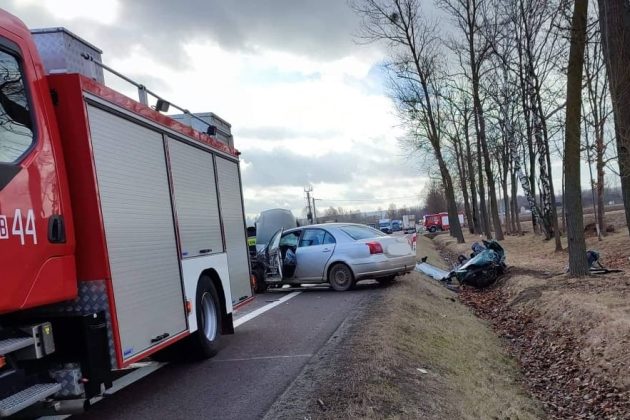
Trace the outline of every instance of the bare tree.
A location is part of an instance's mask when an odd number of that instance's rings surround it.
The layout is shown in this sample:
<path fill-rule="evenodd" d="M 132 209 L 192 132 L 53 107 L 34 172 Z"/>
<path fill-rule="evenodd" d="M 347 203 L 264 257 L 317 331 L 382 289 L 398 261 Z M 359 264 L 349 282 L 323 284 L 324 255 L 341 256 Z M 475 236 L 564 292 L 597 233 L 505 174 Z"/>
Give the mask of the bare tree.
<path fill-rule="evenodd" d="M 564 108 L 561 91 L 564 87 L 564 78 L 561 71 L 564 66 L 565 44 L 560 26 L 565 18 L 564 10 L 565 4 L 562 0 L 509 0 L 504 4 L 503 13 L 509 22 L 516 45 L 516 59 L 513 67 L 518 76 L 521 93 L 520 97 L 524 115 L 526 154 L 524 161 L 529 172 L 529 185 L 527 189 L 535 198 L 537 185 L 539 190 L 539 203 L 542 218 L 539 224 L 547 240 L 555 237 L 557 251 L 561 249 L 560 234 L 557 218 L 551 164 L 550 140 L 552 136 L 549 125 L 549 119 Z M 539 213 L 532 207 L 532 215 Z M 531 220 L 536 228 L 536 217 Z"/>
<path fill-rule="evenodd" d="M 599 18 L 602 44 L 607 71 L 614 118 L 617 146 L 618 162 L 622 193 L 625 209 L 626 222 L 630 226 L 630 94 L 630 47 L 630 7 L 627 0 L 598 0 Z"/>
<path fill-rule="evenodd" d="M 452 222 L 449 232 L 461 243 L 465 242 L 459 220 L 455 198 L 453 180 L 441 149 L 443 132 L 442 97 L 445 86 L 443 55 L 436 25 L 429 24 L 423 17 L 420 8 L 421 0 L 356 0 L 351 3 L 354 9 L 362 18 L 362 35 L 364 40 L 386 42 L 391 60 L 386 67 L 390 76 L 390 95 L 398 108 L 400 117 L 409 129 L 409 141 L 419 150 L 426 141 L 430 144 L 438 166 L 447 199 L 449 218 Z"/>
<path fill-rule="evenodd" d="M 566 174 L 565 184 L 566 198 L 566 214 L 569 257 L 569 272 L 571 276 L 578 277 L 588 274 L 583 224 L 583 212 L 581 199 L 580 168 L 580 132 L 583 65 L 586 40 L 586 28 L 588 8 L 588 0 L 575 0 L 571 34 L 571 43 L 567 76 L 567 107 L 564 162 Z"/>
<path fill-rule="evenodd" d="M 490 203 L 490 217 L 497 239 L 503 240 L 503 233 L 499 216 L 496 190 L 486 132 L 486 123 L 481 95 L 481 80 L 483 66 L 491 52 L 491 43 L 482 32 L 482 27 L 485 17 L 487 0 L 437 0 L 437 4 L 453 17 L 454 23 L 464 37 L 464 42 L 451 41 L 451 48 L 463 58 L 463 63 L 467 68 L 472 90 L 473 112 L 478 142 L 481 151 L 479 171 L 483 166 L 488 189 L 488 196 Z M 484 219 L 485 205 L 485 194 L 483 182 L 480 178 L 479 189 L 482 217 L 484 225 L 484 233 L 490 238 L 488 220 Z"/>
<path fill-rule="evenodd" d="M 495 152 L 500 157 L 502 165 L 502 183 L 506 212 L 511 215 L 505 219 L 512 224 L 511 230 L 520 234 L 522 230 L 519 215 L 519 207 L 517 197 L 519 181 L 531 210 L 533 226 L 541 228 L 547 239 L 551 237 L 551 227 L 543 220 L 543 214 L 535 197 L 536 186 L 535 177 L 536 154 L 533 141 L 533 129 L 529 90 L 525 88 L 527 84 L 523 68 L 523 48 L 521 40 L 523 29 L 518 17 L 513 10 L 515 1 L 507 2 L 497 0 L 492 4 L 500 17 L 497 23 L 492 23 L 496 28 L 491 31 L 491 44 L 493 52 L 491 59 L 490 81 L 485 93 L 496 105 L 493 117 L 501 133 L 502 142 Z M 529 155 L 530 169 L 530 177 L 526 176 L 527 167 L 520 162 L 526 162 Z M 508 170 L 512 192 L 507 193 L 507 176 Z M 509 193 L 513 198 L 507 203 L 506 197 Z M 522 152 L 518 150 L 522 146 Z"/>
<path fill-rule="evenodd" d="M 608 146 L 606 139 L 606 127 L 611 119 L 612 110 L 610 104 L 610 98 L 604 58 L 602 51 L 601 36 L 599 29 L 597 12 L 590 13 L 588 25 L 588 34 L 584 64 L 586 101 L 584 105 L 585 110 L 584 115 L 585 134 L 584 132 L 586 157 L 591 177 L 591 188 L 594 194 L 593 205 L 595 211 L 598 236 L 607 235 L 604 226 L 604 196 L 605 168 L 608 158 L 606 157 Z M 592 163 L 595 163 L 595 178 L 592 174 Z M 592 133 L 593 142 L 589 141 Z"/>
<path fill-rule="evenodd" d="M 470 132 L 472 116 L 472 111 L 469 100 L 469 96 L 458 87 L 445 95 L 446 105 L 447 110 L 445 118 L 447 122 L 445 130 L 446 136 L 451 143 L 456 161 L 456 167 L 460 184 L 460 188 L 464 202 L 464 208 L 470 233 L 481 233 L 482 229 L 479 220 L 479 211 L 477 199 L 474 164 L 470 144 Z"/>
<path fill-rule="evenodd" d="M 397 211 L 397 207 L 395 203 L 390 203 L 388 207 L 387 216 L 388 218 L 392 219 L 396 219 L 398 213 Z"/>
<path fill-rule="evenodd" d="M 438 182 L 433 181 L 425 187 L 425 206 L 428 212 L 432 214 L 439 213 L 443 211 L 447 206 L 446 198 L 445 198 L 443 186 Z"/>

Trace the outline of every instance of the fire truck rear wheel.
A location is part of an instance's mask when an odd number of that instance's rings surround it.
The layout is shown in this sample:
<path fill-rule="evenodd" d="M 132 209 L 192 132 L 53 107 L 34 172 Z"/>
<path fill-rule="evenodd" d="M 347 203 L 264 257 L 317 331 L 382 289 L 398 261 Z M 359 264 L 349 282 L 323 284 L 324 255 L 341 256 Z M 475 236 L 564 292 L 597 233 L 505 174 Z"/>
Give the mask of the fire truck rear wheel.
<path fill-rule="evenodd" d="M 221 307 L 217 291 L 210 278 L 206 276 L 202 276 L 199 281 L 197 288 L 196 306 L 198 329 L 192 338 L 193 350 L 199 358 L 210 358 L 217 354 L 219 347 L 219 343 L 221 336 Z"/>
<path fill-rule="evenodd" d="M 268 286 L 263 277 L 258 273 L 254 273 L 253 275 L 252 273 L 252 289 L 253 287 L 255 293 L 263 293 L 267 290 Z"/>
<path fill-rule="evenodd" d="M 429 228 L 429 232 L 434 233 L 438 230 L 437 229 L 435 226 L 432 226 Z"/>

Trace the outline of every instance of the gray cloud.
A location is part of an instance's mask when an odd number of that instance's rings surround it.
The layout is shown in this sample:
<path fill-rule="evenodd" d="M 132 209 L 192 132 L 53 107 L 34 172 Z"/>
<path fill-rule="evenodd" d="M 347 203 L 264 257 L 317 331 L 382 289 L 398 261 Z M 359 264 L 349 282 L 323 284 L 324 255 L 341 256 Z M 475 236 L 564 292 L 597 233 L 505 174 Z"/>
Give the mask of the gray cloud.
<path fill-rule="evenodd" d="M 258 0 L 223 1 L 219 0 L 190 0 L 183 2 L 159 2 L 152 0 L 121 1 L 119 19 L 114 25 L 109 26 L 78 19 L 68 25 L 71 30 L 87 37 L 103 49 L 107 57 L 128 55 L 130 46 L 140 44 L 153 56 L 174 67 L 184 67 L 187 59 L 180 45 L 191 40 L 212 39 L 228 50 L 249 51 L 258 47 L 285 51 L 318 58 L 331 59 L 343 57 L 356 49 L 352 36 L 356 31 L 358 18 L 343 0 L 268 0 L 263 2 Z M 8 10 L 18 15 L 30 26 L 62 26 L 39 6 L 19 6 L 15 2 Z"/>
<path fill-rule="evenodd" d="M 252 138 L 263 140 L 280 140 L 300 138 L 321 139 L 327 139 L 339 136 L 340 133 L 332 130 L 311 131 L 303 130 L 299 130 L 286 126 L 266 126 L 262 127 L 245 127 L 235 129 L 235 136 L 239 137 Z"/>
<path fill-rule="evenodd" d="M 291 209 L 296 217 L 302 217 L 303 215 L 301 209 L 305 208 L 305 199 L 298 195 L 287 197 L 279 197 L 276 199 L 262 199 L 250 198 L 245 200 L 245 210 L 246 214 L 250 215 L 250 218 L 254 219 L 261 211 L 272 208 L 282 208 Z"/>
<path fill-rule="evenodd" d="M 277 148 L 272 151 L 253 149 L 242 151 L 241 159 L 249 164 L 243 175 L 243 182 L 245 187 L 300 186 L 319 183 L 357 185 L 355 193 L 357 198 L 370 198 L 375 194 L 363 189 L 360 184 L 362 180 L 373 179 L 380 179 L 387 183 L 395 183 L 397 179 L 418 177 L 419 173 L 412 162 L 403 160 L 394 154 L 383 154 L 382 149 L 363 145 L 350 152 L 331 153 L 320 156 L 307 156 L 298 154 L 284 148 Z M 355 198 L 351 192 L 346 198 L 350 199 Z"/>
<path fill-rule="evenodd" d="M 338 184 L 350 182 L 353 176 L 351 169 L 352 156 L 345 154 L 331 154 L 318 157 L 302 156 L 285 149 L 277 149 L 273 151 L 264 151 L 256 149 L 242 152 L 241 158 L 251 165 L 246 170 L 243 177 L 244 187 L 261 186 L 302 186 L 317 183 L 323 183 Z"/>
<path fill-rule="evenodd" d="M 219 0 L 191 0 L 174 5 L 168 2 L 156 2 L 152 0 L 140 0 L 124 3 L 122 19 L 145 30 L 145 38 L 162 32 L 164 40 L 175 38 L 200 37 L 210 36 L 227 49 L 247 49 L 257 45 L 315 56 L 334 57 L 346 54 L 353 45 L 350 34 L 358 20 L 343 0 L 314 0 L 306 1 L 284 0 L 246 0 L 226 2 Z M 168 44 L 162 44 L 162 48 Z"/>

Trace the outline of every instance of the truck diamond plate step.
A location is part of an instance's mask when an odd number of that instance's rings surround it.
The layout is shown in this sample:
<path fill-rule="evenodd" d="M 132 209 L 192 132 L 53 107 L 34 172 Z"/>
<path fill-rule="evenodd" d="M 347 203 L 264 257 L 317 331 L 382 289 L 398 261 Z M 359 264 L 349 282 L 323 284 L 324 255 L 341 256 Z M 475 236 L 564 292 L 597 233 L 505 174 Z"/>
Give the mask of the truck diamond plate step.
<path fill-rule="evenodd" d="M 9 338 L 0 340 L 0 355 L 5 355 L 18 350 L 34 345 L 35 341 L 33 337 L 25 337 L 23 338 Z"/>
<path fill-rule="evenodd" d="M 52 395 L 61 390 L 61 385 L 57 383 L 47 383 L 43 384 L 37 384 L 10 396 L 0 401 L 0 417 L 7 417 L 14 414 L 27 407 Z"/>

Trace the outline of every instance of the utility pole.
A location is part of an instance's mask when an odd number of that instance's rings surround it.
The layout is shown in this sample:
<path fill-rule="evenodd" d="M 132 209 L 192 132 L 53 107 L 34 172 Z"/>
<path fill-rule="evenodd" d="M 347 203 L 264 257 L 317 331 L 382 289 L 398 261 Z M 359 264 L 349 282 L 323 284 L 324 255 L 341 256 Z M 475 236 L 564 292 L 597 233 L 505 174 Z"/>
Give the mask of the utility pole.
<path fill-rule="evenodd" d="M 307 207 L 308 207 L 307 219 L 308 219 L 310 224 L 313 224 L 313 215 L 311 203 L 311 199 L 310 195 L 313 190 L 313 187 L 309 185 L 309 186 L 304 187 L 304 191 L 306 194 Z"/>
<path fill-rule="evenodd" d="M 316 210 L 316 200 L 322 200 L 320 199 L 316 199 L 314 196 L 312 199 L 313 211 L 313 215 L 315 223 L 316 225 L 318 222 Z"/>

